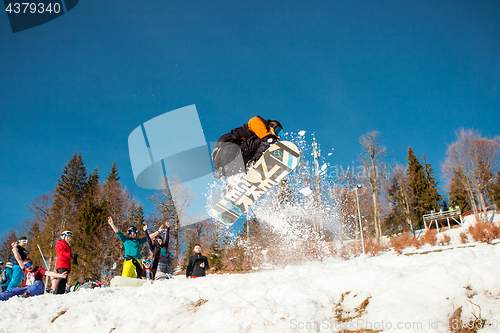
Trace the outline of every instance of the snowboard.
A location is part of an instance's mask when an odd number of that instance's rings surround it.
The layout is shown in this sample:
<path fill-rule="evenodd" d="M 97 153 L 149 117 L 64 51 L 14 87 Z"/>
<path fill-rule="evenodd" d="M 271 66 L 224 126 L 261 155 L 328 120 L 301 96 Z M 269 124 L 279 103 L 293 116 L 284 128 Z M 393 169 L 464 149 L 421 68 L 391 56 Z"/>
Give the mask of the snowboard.
<path fill-rule="evenodd" d="M 300 156 L 298 148 L 292 142 L 286 141 L 274 143 L 248 171 L 241 181 L 236 184 L 228 191 L 224 194 L 222 199 L 212 208 L 208 210 L 208 214 L 213 218 L 227 225 L 231 225 L 254 203 L 267 191 L 273 186 L 277 184 L 297 166 Z"/>
<path fill-rule="evenodd" d="M 116 276 L 111 279 L 110 284 L 111 287 L 121 287 L 125 286 L 132 287 L 139 287 L 143 285 L 148 281 L 144 279 L 133 278 L 121 276 Z"/>

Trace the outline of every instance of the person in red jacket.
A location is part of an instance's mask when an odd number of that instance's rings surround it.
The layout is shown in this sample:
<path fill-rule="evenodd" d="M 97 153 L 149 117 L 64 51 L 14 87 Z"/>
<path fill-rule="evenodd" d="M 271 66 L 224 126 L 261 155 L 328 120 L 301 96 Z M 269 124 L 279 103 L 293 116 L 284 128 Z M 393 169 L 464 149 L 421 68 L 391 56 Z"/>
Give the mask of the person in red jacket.
<path fill-rule="evenodd" d="M 56 272 L 61 274 L 65 272 L 68 274 L 65 277 L 59 278 L 53 294 L 64 294 L 66 290 L 67 277 L 70 273 L 71 269 L 71 259 L 76 265 L 77 254 L 73 254 L 70 246 L 70 242 L 73 235 L 72 231 L 65 231 L 61 234 L 61 238 L 56 244 L 56 252 L 57 256 L 56 267 Z"/>
<path fill-rule="evenodd" d="M 281 123 L 277 120 L 267 120 L 259 116 L 251 118 L 248 123 L 232 130 L 228 133 L 221 136 L 212 152 L 212 158 L 214 166 L 214 177 L 218 178 L 227 177 L 240 173 L 246 172 L 252 162 L 257 161 L 268 148 L 273 144 L 277 142 L 284 133 Z"/>

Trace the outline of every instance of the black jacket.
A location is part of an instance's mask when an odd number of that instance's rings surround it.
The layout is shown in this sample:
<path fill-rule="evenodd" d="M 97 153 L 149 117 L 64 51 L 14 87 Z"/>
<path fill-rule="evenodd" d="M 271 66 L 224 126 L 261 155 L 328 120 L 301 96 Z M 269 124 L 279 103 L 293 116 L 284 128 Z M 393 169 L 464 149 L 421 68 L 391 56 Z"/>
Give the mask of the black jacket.
<path fill-rule="evenodd" d="M 196 254 L 194 255 L 193 255 L 189 258 L 186 270 L 186 277 L 195 276 L 206 276 L 205 271 L 209 269 L 209 265 L 208 261 L 206 257 L 200 254 Z M 204 268 L 200 267 L 200 263 L 204 263 Z"/>
<path fill-rule="evenodd" d="M 240 147 L 243 159 L 245 164 L 249 162 L 255 154 L 261 142 L 261 140 L 256 133 L 251 131 L 248 124 L 243 124 L 243 125 L 234 129 L 229 133 L 223 135 L 219 138 L 218 143 L 232 143 L 237 145 Z M 270 120 L 266 120 L 259 116 L 255 117 L 259 119 L 268 129 Z"/>

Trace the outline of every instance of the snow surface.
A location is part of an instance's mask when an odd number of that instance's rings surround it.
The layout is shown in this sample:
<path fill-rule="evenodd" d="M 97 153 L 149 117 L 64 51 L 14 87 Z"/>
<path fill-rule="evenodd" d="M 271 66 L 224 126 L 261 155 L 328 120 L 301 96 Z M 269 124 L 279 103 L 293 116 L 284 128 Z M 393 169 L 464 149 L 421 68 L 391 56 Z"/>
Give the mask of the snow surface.
<path fill-rule="evenodd" d="M 0 332 L 220 332 L 335 332 L 342 328 L 354 331 L 361 328 L 382 329 L 386 332 L 448 332 L 449 319 L 457 308 L 462 307 L 462 320 L 482 316 L 489 326 L 483 331 L 499 331 L 500 305 L 500 241 L 491 245 L 479 243 L 460 244 L 453 236 L 451 246 L 427 246 L 416 251 L 406 250 L 407 255 L 398 255 L 391 250 L 374 257 L 362 256 L 350 260 L 330 259 L 246 274 L 211 275 L 190 281 L 182 277 L 136 288 L 125 287 L 84 290 L 63 295 L 45 295 L 26 299 L 14 298 L 0 303 Z M 354 318 L 341 324 L 335 319 L 339 313 Z M 356 310 L 366 299 L 368 304 L 365 310 Z M 448 231 L 458 235 L 461 228 Z"/>

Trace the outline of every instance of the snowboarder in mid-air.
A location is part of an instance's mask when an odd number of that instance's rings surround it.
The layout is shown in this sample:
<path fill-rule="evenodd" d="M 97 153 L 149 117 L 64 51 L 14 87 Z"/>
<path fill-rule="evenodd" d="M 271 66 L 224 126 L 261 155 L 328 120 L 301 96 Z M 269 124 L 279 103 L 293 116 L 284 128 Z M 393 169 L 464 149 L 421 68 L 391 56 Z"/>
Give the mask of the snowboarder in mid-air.
<path fill-rule="evenodd" d="M 269 147 L 280 139 L 284 132 L 281 123 L 276 120 L 266 120 L 259 116 L 251 118 L 248 123 L 234 129 L 220 137 L 212 153 L 212 158 L 214 165 L 214 177 L 218 178 L 227 177 L 247 171 L 253 163 L 258 160 Z M 237 158 L 241 155 L 242 158 Z"/>

